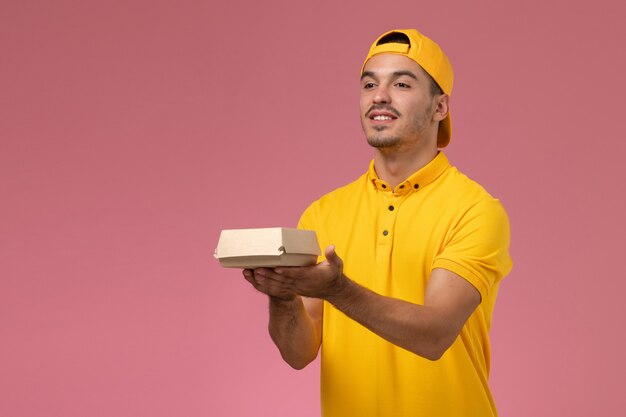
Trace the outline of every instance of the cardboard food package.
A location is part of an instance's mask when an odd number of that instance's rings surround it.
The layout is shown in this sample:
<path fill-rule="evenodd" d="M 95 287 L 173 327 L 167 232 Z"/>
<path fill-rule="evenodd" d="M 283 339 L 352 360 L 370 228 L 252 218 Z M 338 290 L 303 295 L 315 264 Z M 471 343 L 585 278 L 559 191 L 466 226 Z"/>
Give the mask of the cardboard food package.
<path fill-rule="evenodd" d="M 287 266 L 301 266 L 314 265 L 321 252 L 319 246 L 316 235 L 314 231 L 289 228 L 259 228 L 255 229 L 232 229 L 222 230 L 214 256 L 219 260 L 221 267 L 234 268 L 247 268 Z"/>

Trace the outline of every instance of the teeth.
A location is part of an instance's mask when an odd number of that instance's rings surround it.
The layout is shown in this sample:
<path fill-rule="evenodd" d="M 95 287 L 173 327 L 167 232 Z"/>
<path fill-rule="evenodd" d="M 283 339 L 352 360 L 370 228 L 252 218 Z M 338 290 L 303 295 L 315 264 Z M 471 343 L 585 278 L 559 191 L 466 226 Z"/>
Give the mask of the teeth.
<path fill-rule="evenodd" d="M 374 116 L 373 120 L 381 121 L 386 120 L 392 120 L 392 118 L 388 116 L 382 115 L 377 115 L 375 116 Z"/>

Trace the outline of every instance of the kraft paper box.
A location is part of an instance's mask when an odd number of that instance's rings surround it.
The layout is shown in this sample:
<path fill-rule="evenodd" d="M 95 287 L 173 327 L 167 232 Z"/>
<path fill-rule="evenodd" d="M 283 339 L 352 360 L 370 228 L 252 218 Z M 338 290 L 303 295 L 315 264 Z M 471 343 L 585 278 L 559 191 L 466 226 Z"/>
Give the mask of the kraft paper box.
<path fill-rule="evenodd" d="M 296 229 L 292 228 L 260 228 L 256 229 L 234 229 L 222 230 L 214 256 L 219 260 L 221 267 L 236 268 L 248 268 L 286 266 L 301 266 L 314 265 L 320 253 L 319 245 L 314 231 Z"/>

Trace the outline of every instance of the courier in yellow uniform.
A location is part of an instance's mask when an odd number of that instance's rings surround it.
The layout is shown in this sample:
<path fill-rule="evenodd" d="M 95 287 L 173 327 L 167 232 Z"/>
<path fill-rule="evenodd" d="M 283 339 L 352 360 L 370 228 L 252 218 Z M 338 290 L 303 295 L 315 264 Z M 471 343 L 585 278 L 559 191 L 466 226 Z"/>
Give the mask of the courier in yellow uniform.
<path fill-rule="evenodd" d="M 451 128 L 449 102 L 454 77 L 449 61 L 437 44 L 414 29 L 388 31 L 373 43 L 361 71 L 360 117 L 367 141 L 374 148 L 374 158 L 365 174 L 355 181 L 328 194 L 313 203 L 302 216 L 299 227 L 315 231 L 326 254 L 317 266 L 245 270 L 244 277 L 256 288 L 270 297 L 270 334 L 284 359 L 297 370 L 314 360 L 321 350 L 321 396 L 323 417 L 414 416 L 458 417 L 497 416 L 497 411 L 488 385 L 490 350 L 488 333 L 499 283 L 510 270 L 508 218 L 500 202 L 452 166 L 441 150 L 450 142 Z"/>

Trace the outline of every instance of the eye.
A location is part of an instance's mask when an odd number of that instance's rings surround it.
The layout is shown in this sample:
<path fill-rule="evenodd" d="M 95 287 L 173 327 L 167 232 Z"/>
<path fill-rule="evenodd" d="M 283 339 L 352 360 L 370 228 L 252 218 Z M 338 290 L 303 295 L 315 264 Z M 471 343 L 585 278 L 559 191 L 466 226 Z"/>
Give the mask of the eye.
<path fill-rule="evenodd" d="M 372 82 L 367 82 L 363 84 L 363 89 L 367 89 L 365 90 L 371 89 L 375 87 L 375 84 Z"/>
<path fill-rule="evenodd" d="M 402 82 L 398 82 L 397 84 L 396 82 L 396 86 L 400 87 L 401 88 L 410 88 L 410 85 L 406 83 Z"/>

